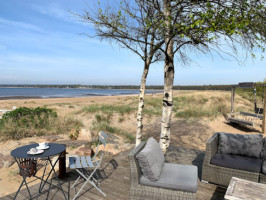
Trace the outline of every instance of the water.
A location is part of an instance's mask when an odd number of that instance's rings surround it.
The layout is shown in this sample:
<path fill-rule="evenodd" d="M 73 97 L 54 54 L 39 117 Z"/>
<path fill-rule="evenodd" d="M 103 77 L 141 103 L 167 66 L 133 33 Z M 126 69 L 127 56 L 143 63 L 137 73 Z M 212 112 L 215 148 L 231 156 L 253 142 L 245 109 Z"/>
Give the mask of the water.
<path fill-rule="evenodd" d="M 139 94 L 139 90 L 114 89 L 83 89 L 79 88 L 75 89 L 61 88 L 0 88 L 0 99 L 8 99 L 39 98 L 56 98 L 71 97 L 75 97 L 96 96 L 107 96 L 124 95 L 135 94 Z M 146 93 L 158 93 L 162 91 L 148 90 L 147 89 Z"/>

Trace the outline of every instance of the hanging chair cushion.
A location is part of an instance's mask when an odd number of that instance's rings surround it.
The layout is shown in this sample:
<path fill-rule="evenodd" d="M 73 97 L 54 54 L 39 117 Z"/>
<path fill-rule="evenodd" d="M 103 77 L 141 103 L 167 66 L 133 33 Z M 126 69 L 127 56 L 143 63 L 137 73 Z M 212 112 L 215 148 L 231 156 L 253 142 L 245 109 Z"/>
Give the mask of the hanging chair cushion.
<path fill-rule="evenodd" d="M 153 181 L 155 181 L 159 179 L 161 173 L 162 167 L 164 163 L 165 159 L 159 144 L 158 143 L 155 139 L 151 137 L 148 140 L 145 147 L 136 155 L 136 157 L 139 163 L 139 165 L 144 176 L 150 180 Z"/>
<path fill-rule="evenodd" d="M 251 157 L 260 158 L 260 154 L 263 146 L 263 139 L 261 135 L 245 135 L 239 134 L 223 133 L 219 133 L 219 138 L 218 153 L 222 154 L 235 155 Z"/>

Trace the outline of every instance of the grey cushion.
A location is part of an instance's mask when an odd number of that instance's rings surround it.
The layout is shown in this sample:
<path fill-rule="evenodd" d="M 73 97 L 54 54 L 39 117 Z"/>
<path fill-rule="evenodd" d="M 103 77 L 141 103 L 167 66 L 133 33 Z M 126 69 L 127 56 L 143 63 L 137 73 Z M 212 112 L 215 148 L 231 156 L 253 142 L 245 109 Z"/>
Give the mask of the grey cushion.
<path fill-rule="evenodd" d="M 263 161 L 262 170 L 262 174 L 266 175 L 266 161 Z"/>
<path fill-rule="evenodd" d="M 216 154 L 211 160 L 211 164 L 218 166 L 224 167 L 241 170 L 258 173 L 261 171 L 262 161 L 261 159 L 249 157 L 239 156 L 234 155 Z"/>
<path fill-rule="evenodd" d="M 198 187 L 198 183 L 197 178 L 198 180 L 198 174 L 197 167 L 192 165 L 182 165 L 170 163 L 165 163 L 163 166 L 162 170 L 161 175 L 158 181 L 151 181 L 144 176 L 141 176 L 140 180 L 140 184 L 148 186 L 164 188 L 178 190 L 196 193 Z"/>
<path fill-rule="evenodd" d="M 261 158 L 266 160 L 266 138 L 263 138 L 263 147 L 261 153 Z"/>
<path fill-rule="evenodd" d="M 149 179 L 153 181 L 155 181 L 159 179 L 161 173 L 162 167 L 164 163 L 165 159 L 159 144 L 158 143 L 154 138 L 149 138 L 145 146 L 136 156 L 137 159 L 139 163 L 140 168 L 144 176 Z"/>
<path fill-rule="evenodd" d="M 247 135 L 237 134 L 223 133 L 219 133 L 219 138 L 218 153 L 225 154 L 235 155 L 251 157 L 260 158 L 260 154 L 262 149 L 263 143 L 263 139 L 261 135 Z"/>

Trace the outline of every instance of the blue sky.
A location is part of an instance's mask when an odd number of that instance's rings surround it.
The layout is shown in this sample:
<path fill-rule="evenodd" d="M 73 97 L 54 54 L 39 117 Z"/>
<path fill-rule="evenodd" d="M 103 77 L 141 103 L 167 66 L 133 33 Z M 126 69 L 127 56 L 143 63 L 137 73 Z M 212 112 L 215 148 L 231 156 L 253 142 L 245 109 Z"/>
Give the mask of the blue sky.
<path fill-rule="evenodd" d="M 132 85 L 139 85 L 143 67 L 143 63 L 138 56 L 128 50 L 121 48 L 117 45 L 84 36 L 82 33 L 90 33 L 94 30 L 91 26 L 81 23 L 69 12 L 81 13 L 86 7 L 86 1 L 89 5 L 93 0 L 6 0 L 0 0 L 0 84 L 65 84 Z M 263 81 L 266 77 L 266 63 L 265 59 L 261 61 L 259 53 L 256 60 L 247 59 L 244 66 L 237 63 L 234 59 L 228 60 L 224 60 L 215 55 L 201 55 L 191 54 L 190 57 L 194 62 L 187 66 L 183 66 L 176 64 L 175 71 L 175 85 L 231 84 L 247 81 Z M 163 85 L 163 62 L 152 64 L 147 81 L 147 85 Z"/>

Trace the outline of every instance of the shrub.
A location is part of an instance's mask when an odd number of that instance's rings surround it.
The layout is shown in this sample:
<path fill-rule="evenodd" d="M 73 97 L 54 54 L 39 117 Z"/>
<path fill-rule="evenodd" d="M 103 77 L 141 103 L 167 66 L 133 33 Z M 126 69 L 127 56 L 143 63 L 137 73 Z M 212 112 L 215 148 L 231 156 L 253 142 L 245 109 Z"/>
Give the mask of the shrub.
<path fill-rule="evenodd" d="M 22 107 L 6 113 L 2 116 L 1 125 L 1 126 L 11 120 L 12 121 L 18 125 L 24 127 L 28 127 L 33 125 L 36 128 L 42 128 L 46 126 L 51 118 L 57 118 L 57 113 L 50 109 L 42 107 L 33 108 L 33 109 L 25 107 Z"/>
<path fill-rule="evenodd" d="M 79 132 L 80 130 L 77 128 L 75 128 L 71 130 L 68 135 L 70 139 L 75 140 L 78 138 Z"/>
<path fill-rule="evenodd" d="M 2 140 L 13 139 L 21 139 L 27 137 L 46 135 L 54 135 L 63 134 L 63 133 L 67 134 L 73 129 L 79 128 L 83 125 L 79 120 L 70 118 L 66 118 L 58 117 L 56 112 L 51 109 L 45 108 L 30 108 L 22 107 L 4 114 L 2 119 L 0 121 L 0 137 Z"/>

